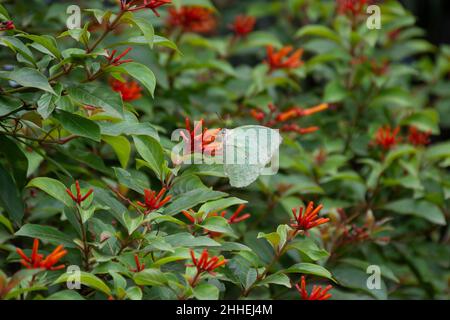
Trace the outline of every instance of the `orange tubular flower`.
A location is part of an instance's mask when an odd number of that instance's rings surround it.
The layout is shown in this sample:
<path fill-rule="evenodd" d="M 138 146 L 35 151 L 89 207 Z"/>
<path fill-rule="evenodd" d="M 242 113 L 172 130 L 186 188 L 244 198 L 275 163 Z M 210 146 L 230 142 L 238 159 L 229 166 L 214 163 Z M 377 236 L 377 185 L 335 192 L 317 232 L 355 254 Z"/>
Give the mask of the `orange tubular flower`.
<path fill-rule="evenodd" d="M 193 264 L 188 266 L 195 266 L 197 269 L 197 273 L 198 277 L 201 273 L 206 272 L 207 272 L 212 275 L 215 275 L 214 270 L 227 263 L 228 261 L 225 259 L 220 260 L 219 257 L 215 256 L 209 258 L 209 254 L 207 250 L 208 249 L 204 249 L 199 259 L 196 259 L 194 251 L 191 248 L 190 253 Z"/>
<path fill-rule="evenodd" d="M 292 210 L 294 218 L 290 224 L 291 227 L 297 231 L 306 231 L 310 229 L 320 225 L 326 223 L 331 219 L 327 218 L 319 218 L 318 215 L 320 211 L 323 207 L 323 205 L 319 205 L 314 210 L 314 203 L 310 201 L 304 213 L 303 212 L 304 207 L 300 207 L 297 216 L 297 208 L 293 208 Z"/>
<path fill-rule="evenodd" d="M 156 196 L 156 192 L 149 189 L 145 189 L 144 192 L 144 203 L 138 201 L 137 204 L 147 210 L 145 212 L 146 215 L 151 212 L 157 210 L 162 207 L 168 202 L 169 202 L 173 196 L 169 195 L 163 199 L 162 199 L 164 196 L 167 190 L 166 188 L 162 188 L 158 194 Z"/>
<path fill-rule="evenodd" d="M 138 99 L 142 97 L 141 90 L 141 88 L 138 83 L 134 81 L 122 82 L 118 80 L 115 79 L 110 82 L 110 84 L 113 90 L 120 93 L 124 101 L 133 101 Z"/>
<path fill-rule="evenodd" d="M 274 53 L 274 48 L 271 46 L 267 46 L 267 60 L 264 62 L 269 65 L 271 72 L 278 69 L 293 69 L 302 66 L 303 62 L 301 58 L 303 54 L 303 49 L 298 49 L 294 52 L 288 57 L 288 55 L 292 52 L 293 48 L 292 46 L 287 46 L 283 47 L 280 51 Z"/>
<path fill-rule="evenodd" d="M 125 63 L 134 61 L 131 59 L 121 60 L 124 56 L 128 54 L 128 52 L 132 50 L 131 46 L 124 51 L 124 52 L 120 54 L 116 57 L 113 57 L 116 55 L 117 51 L 118 50 L 114 50 L 110 53 L 107 49 L 107 58 L 109 65 L 118 66 Z"/>
<path fill-rule="evenodd" d="M 234 33 L 236 37 L 245 37 L 250 33 L 252 32 L 256 23 L 256 19 L 255 18 L 251 16 L 240 15 L 235 18 L 234 22 L 230 26 L 230 28 Z"/>
<path fill-rule="evenodd" d="M 312 133 L 320 129 L 318 128 L 320 127 L 315 126 L 304 128 L 302 128 L 296 124 L 286 124 L 281 127 L 281 131 L 284 132 L 295 132 L 302 135 Z"/>
<path fill-rule="evenodd" d="M 13 21 L 9 20 L 8 21 L 0 22 L 0 31 L 12 30 L 15 29 L 15 25 L 14 25 Z"/>
<path fill-rule="evenodd" d="M 179 27 L 185 32 L 208 33 L 212 31 L 216 28 L 216 20 L 213 15 L 213 11 L 209 9 L 203 7 L 197 6 L 185 6 L 177 10 L 176 8 L 170 8 L 169 11 L 168 25 L 172 27 Z"/>
<path fill-rule="evenodd" d="M 329 285 L 324 289 L 323 290 L 321 286 L 318 286 L 314 285 L 311 294 L 309 295 L 306 289 L 306 283 L 304 275 L 303 277 L 302 275 L 300 284 L 296 284 L 296 288 L 300 294 L 303 300 L 325 300 L 330 299 L 332 295 L 327 292 L 333 287 Z"/>
<path fill-rule="evenodd" d="M 216 141 L 217 136 L 221 129 L 219 128 L 210 130 L 206 128 L 203 129 L 204 121 L 202 118 L 199 122 L 194 122 L 195 124 L 194 128 L 191 127 L 191 122 L 189 118 L 185 118 L 185 124 L 187 133 L 182 131 L 180 134 L 185 142 L 185 143 L 190 144 L 190 153 L 207 153 L 211 155 L 214 155 L 221 151 L 222 147 L 221 143 Z"/>
<path fill-rule="evenodd" d="M 228 220 L 229 223 L 232 224 L 238 223 L 245 220 L 249 219 L 252 216 L 248 213 L 246 213 L 239 217 L 239 215 L 245 208 L 246 207 L 245 204 L 240 204 L 236 210 Z"/>
<path fill-rule="evenodd" d="M 280 122 L 284 122 L 288 120 L 305 116 L 308 116 L 325 110 L 329 108 L 327 103 L 323 103 L 321 104 L 307 109 L 303 109 L 299 107 L 294 107 L 284 112 L 279 114 L 276 118 L 276 121 Z"/>
<path fill-rule="evenodd" d="M 397 128 L 393 129 L 392 130 L 390 126 L 386 126 L 378 129 L 375 138 L 375 143 L 380 146 L 386 151 L 391 149 L 395 146 L 399 143 L 401 139 L 397 137 L 398 134 L 400 130 L 400 127 L 395 127 Z"/>
<path fill-rule="evenodd" d="M 134 255 L 134 259 L 136 266 L 137 267 L 133 269 L 129 269 L 133 272 L 139 272 L 144 270 L 145 268 L 145 264 L 141 264 L 139 260 L 139 258 L 137 254 Z"/>
<path fill-rule="evenodd" d="M 196 222 L 196 218 L 194 216 L 195 212 L 191 209 L 189 211 L 183 210 L 182 209 L 182 213 L 191 223 L 195 224 Z"/>
<path fill-rule="evenodd" d="M 252 109 L 250 110 L 250 114 L 256 121 L 260 122 L 263 121 L 265 117 L 265 113 L 257 109 Z"/>
<path fill-rule="evenodd" d="M 67 193 L 71 198 L 74 201 L 79 205 L 83 202 L 93 193 L 93 189 L 92 188 L 88 190 L 88 192 L 83 196 L 82 197 L 80 185 L 78 180 L 75 181 L 76 191 L 76 197 L 69 188 L 65 188 Z"/>
<path fill-rule="evenodd" d="M 16 251 L 21 257 L 21 264 L 28 269 L 38 269 L 42 268 L 48 270 L 61 270 L 66 266 L 62 265 L 55 266 L 59 261 L 62 258 L 67 254 L 67 251 L 63 249 L 62 245 L 57 246 L 53 252 L 49 254 L 46 258 L 41 254 L 38 253 L 39 243 L 39 239 L 34 239 L 33 247 L 31 256 L 29 257 L 20 249 L 16 247 Z"/>
<path fill-rule="evenodd" d="M 430 139 L 429 138 L 431 134 L 431 132 L 423 132 L 419 131 L 416 127 L 412 126 L 410 127 L 409 128 L 409 134 L 408 139 L 410 143 L 416 146 L 425 145 L 429 144 L 430 143 Z"/>
<path fill-rule="evenodd" d="M 153 11 L 154 14 L 158 17 L 160 16 L 158 12 L 157 11 L 158 8 L 164 5 L 172 3 L 171 2 L 171 0 L 120 0 L 121 10 L 124 11 L 136 11 L 145 9 L 149 9 Z"/>
<path fill-rule="evenodd" d="M 245 204 L 242 204 L 238 206 L 238 207 L 232 215 L 227 220 L 228 223 L 231 224 L 235 224 L 248 219 L 251 217 L 251 214 L 247 213 L 239 217 L 239 214 L 244 210 L 246 206 Z M 227 211 L 222 211 L 220 214 L 221 215 L 220 216 L 225 218 Z M 214 212 L 214 213 L 209 214 L 212 216 L 218 216 L 219 214 L 218 214 Z"/>

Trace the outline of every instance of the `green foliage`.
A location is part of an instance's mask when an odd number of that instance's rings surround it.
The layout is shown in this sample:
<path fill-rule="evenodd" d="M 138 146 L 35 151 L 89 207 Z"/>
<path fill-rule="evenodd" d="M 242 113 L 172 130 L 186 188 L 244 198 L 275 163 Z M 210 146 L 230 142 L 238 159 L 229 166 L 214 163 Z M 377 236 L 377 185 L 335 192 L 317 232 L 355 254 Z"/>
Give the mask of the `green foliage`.
<path fill-rule="evenodd" d="M 313 284 L 330 284 L 333 299 L 449 299 L 449 266 L 450 145 L 448 138 L 450 47 L 436 47 L 424 40 L 424 32 L 415 25 L 415 18 L 395 0 L 381 3 L 382 29 L 368 30 L 364 11 L 354 15 L 336 10 L 336 1 L 296 1 L 276 0 L 240 1 L 178 0 L 157 9 L 161 16 L 157 18 L 151 10 L 128 11 L 115 2 L 78 1 L 82 11 L 82 27 L 66 30 L 67 9 L 56 1 L 26 0 L 0 4 L 0 21 L 13 20 L 16 29 L 0 31 L 0 271 L 0 299 L 299 299 L 294 285 L 305 275 L 310 293 Z M 171 141 L 171 132 L 184 126 L 185 118 L 198 121 L 204 119 L 203 127 L 230 129 L 225 145 L 247 158 L 259 151 L 256 144 L 243 145 L 230 142 L 239 129 L 270 128 L 278 140 L 262 153 L 257 164 L 181 163 L 171 157 L 174 145 L 182 140 Z M 40 239 L 40 252 L 46 256 L 59 244 L 66 252 L 54 263 L 79 266 L 82 290 L 68 290 L 66 283 L 72 281 L 72 274 L 52 268 L 16 271 L 23 254 L 30 256 L 33 239 Z M 187 6 L 197 6 L 212 16 L 211 30 L 200 30 L 194 26 L 170 26 L 170 11 Z M 303 207 L 305 211 L 313 200 L 323 223 L 308 227 L 296 225 L 291 209 Z M 246 35 L 233 33 L 229 27 L 238 13 L 255 16 L 256 29 Z M 368 268 L 374 265 L 381 268 L 380 288 L 374 290 L 367 287 Z M 263 168 L 279 154 L 279 171 L 274 175 L 263 175 Z M 278 64 L 267 45 L 276 52 L 292 45 L 292 50 Z M 396 138 L 386 139 L 380 129 L 399 127 Z M 206 251 L 211 263 L 199 267 L 199 259 Z M 183 154 L 182 159 L 196 159 L 197 154 Z M 114 60 L 129 47 L 133 49 L 119 60 Z"/>

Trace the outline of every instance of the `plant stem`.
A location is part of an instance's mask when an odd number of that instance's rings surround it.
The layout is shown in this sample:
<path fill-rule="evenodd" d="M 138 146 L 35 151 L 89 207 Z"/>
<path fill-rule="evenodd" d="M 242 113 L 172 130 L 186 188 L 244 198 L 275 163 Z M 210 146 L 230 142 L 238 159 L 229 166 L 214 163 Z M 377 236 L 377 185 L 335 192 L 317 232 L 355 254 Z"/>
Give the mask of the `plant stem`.
<path fill-rule="evenodd" d="M 77 211 L 77 213 L 76 217 L 80 225 L 82 240 L 81 238 L 83 246 L 82 251 L 83 262 L 85 270 L 88 271 L 90 270 L 89 256 L 90 252 L 90 248 L 87 239 L 87 231 L 83 222 L 82 219 L 79 207 L 77 205 L 76 213 Z"/>

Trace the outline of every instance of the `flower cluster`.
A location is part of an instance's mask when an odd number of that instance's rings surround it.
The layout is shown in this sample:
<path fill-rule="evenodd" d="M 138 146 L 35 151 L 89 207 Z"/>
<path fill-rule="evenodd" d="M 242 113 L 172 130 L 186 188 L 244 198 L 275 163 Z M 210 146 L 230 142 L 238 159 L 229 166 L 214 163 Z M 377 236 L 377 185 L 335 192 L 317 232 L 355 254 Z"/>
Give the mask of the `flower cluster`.
<path fill-rule="evenodd" d="M 281 49 L 277 52 L 275 52 L 273 46 L 269 45 L 267 48 L 267 58 L 264 62 L 269 66 L 271 72 L 281 69 L 294 69 L 300 67 L 305 63 L 301 60 L 303 53 L 303 49 L 298 49 L 291 54 L 293 50 L 293 46 L 286 46 Z"/>
<path fill-rule="evenodd" d="M 217 141 L 218 134 L 221 130 L 221 128 L 213 129 L 203 128 L 204 124 L 204 120 L 202 118 L 199 122 L 194 122 L 194 127 L 192 128 L 190 119 L 185 117 L 185 131 L 181 131 L 180 134 L 186 144 L 189 147 L 185 149 L 186 154 L 197 153 L 205 153 L 209 154 L 213 156 L 217 154 L 221 151 L 222 145 L 219 141 Z"/>
<path fill-rule="evenodd" d="M 135 81 L 130 81 L 122 82 L 116 79 L 114 79 L 110 81 L 110 85 L 112 89 L 116 92 L 120 93 L 123 100 L 128 102 L 136 100 L 141 98 L 142 97 L 141 90 L 142 90 L 139 84 Z"/>
<path fill-rule="evenodd" d="M 400 127 L 397 127 L 393 129 L 389 126 L 385 126 L 380 128 L 379 128 L 376 133 L 375 140 L 375 144 L 381 147 L 386 151 L 391 149 L 397 145 L 401 140 L 397 135 L 398 135 L 400 131 Z"/>
<path fill-rule="evenodd" d="M 256 23 L 256 19 L 255 18 L 251 16 L 240 15 L 235 18 L 234 22 L 230 25 L 230 29 L 233 31 L 236 37 L 245 37 L 250 33 L 252 32 L 254 28 Z"/>
<path fill-rule="evenodd" d="M 300 294 L 302 299 L 305 300 L 325 300 L 330 299 L 332 295 L 327 292 L 332 289 L 332 285 L 329 285 L 323 289 L 319 286 L 314 285 L 310 295 L 307 291 L 306 288 L 306 283 L 305 278 L 303 275 L 299 284 L 296 284 L 296 288 Z"/>
<path fill-rule="evenodd" d="M 178 27 L 184 32 L 209 33 L 215 29 L 217 23 L 212 10 L 203 7 L 197 6 L 185 6 L 178 9 L 174 8 L 169 8 L 169 16 L 167 22 L 170 27 L 174 28 Z"/>
<path fill-rule="evenodd" d="M 215 275 L 214 270 L 224 265 L 228 262 L 226 259 L 221 259 L 216 256 L 210 258 L 207 249 L 204 249 L 199 259 L 197 259 L 193 250 L 191 248 L 190 253 L 193 264 L 187 266 L 196 266 L 197 272 L 194 278 L 190 280 L 191 287 L 193 287 L 197 284 L 200 277 L 204 272 L 206 272 L 212 275 Z"/>
<path fill-rule="evenodd" d="M 295 218 L 291 221 L 290 225 L 294 230 L 299 231 L 307 231 L 310 229 L 320 225 L 326 223 L 331 219 L 327 218 L 319 218 L 318 215 L 323 207 L 323 205 L 320 205 L 314 208 L 314 202 L 310 202 L 304 211 L 304 207 L 296 208 L 292 208 L 292 212 Z M 298 215 L 297 213 L 298 210 Z"/>
<path fill-rule="evenodd" d="M 164 196 L 167 190 L 166 188 L 162 188 L 158 194 L 157 193 L 157 196 L 155 191 L 149 189 L 145 189 L 144 192 L 144 202 L 142 202 L 138 201 L 137 204 L 141 207 L 145 209 L 145 214 L 147 214 L 156 210 L 157 210 L 162 207 L 171 200 L 172 196 L 170 195 L 169 195 L 164 198 Z"/>
<path fill-rule="evenodd" d="M 123 57 L 128 54 L 128 52 L 132 50 L 132 48 L 130 47 L 116 57 L 115 56 L 117 52 L 117 50 L 113 50 L 112 52 L 107 51 L 107 56 L 106 56 L 109 65 L 118 66 L 125 63 L 134 61 L 131 59 L 122 60 Z"/>
<path fill-rule="evenodd" d="M 9 20 L 8 21 L 0 22 L 0 31 L 12 30 L 15 29 L 15 25 L 14 25 L 13 21 Z"/>
<path fill-rule="evenodd" d="M 152 10 L 155 15 L 159 17 L 160 16 L 158 12 L 157 11 L 158 8 L 164 5 L 172 3 L 171 2 L 171 0 L 121 0 L 120 2 L 121 10 L 124 11 L 136 11 L 145 9 L 149 9 Z"/>
<path fill-rule="evenodd" d="M 370 0 L 336 0 L 337 2 L 337 9 L 338 13 L 343 14 L 349 14 L 355 16 L 362 14 L 365 7 L 365 6 L 371 2 Z"/>
<path fill-rule="evenodd" d="M 247 213 L 240 215 L 243 210 L 247 207 L 242 203 L 231 215 L 226 221 L 230 224 L 236 224 L 240 222 L 244 221 L 250 218 L 251 214 Z M 193 224 L 202 222 L 202 219 L 197 218 L 195 213 L 191 208 L 189 211 L 185 210 L 182 210 L 182 214 Z M 226 219 L 227 211 L 222 211 L 220 214 L 216 212 L 212 212 L 208 214 L 208 217 L 215 216 L 220 216 Z M 222 235 L 222 233 L 213 231 L 207 230 L 207 234 L 211 237 L 218 237 Z"/>
<path fill-rule="evenodd" d="M 430 131 L 426 132 L 423 132 L 413 126 L 412 125 L 409 129 L 408 141 L 412 144 L 416 146 L 424 145 L 428 145 L 430 142 L 430 137 L 431 133 Z"/>
<path fill-rule="evenodd" d="M 61 270 L 66 266 L 62 265 L 55 266 L 59 261 L 62 258 L 67 254 L 67 251 L 63 249 L 62 245 L 57 246 L 54 251 L 44 258 L 44 255 L 38 253 L 39 245 L 39 240 L 34 238 L 34 241 L 31 255 L 29 258 L 20 248 L 16 248 L 16 252 L 20 255 L 21 259 L 20 263 L 28 269 L 40 269 L 40 268 L 48 270 Z"/>
<path fill-rule="evenodd" d="M 251 214 L 247 213 L 243 214 L 244 215 L 239 216 L 241 212 L 245 209 L 246 205 L 242 204 L 238 206 L 238 207 L 232 215 L 227 220 L 229 224 L 235 224 L 248 219 L 251 217 Z M 225 217 L 226 213 L 226 211 L 222 211 L 220 215 L 220 216 Z"/>
<path fill-rule="evenodd" d="M 305 134 L 313 132 L 318 130 L 319 128 L 315 126 L 305 128 L 301 128 L 298 124 L 294 123 L 285 123 L 288 121 L 296 120 L 296 119 L 311 115 L 328 109 L 328 104 L 323 103 L 313 107 L 305 109 L 297 106 L 290 108 L 286 111 L 279 111 L 277 107 L 273 104 L 269 104 L 269 114 L 263 111 L 258 109 L 254 109 L 250 110 L 250 115 L 256 120 L 262 124 L 270 127 L 274 127 L 279 126 L 280 130 L 286 132 L 295 132 L 299 134 Z"/>
<path fill-rule="evenodd" d="M 83 202 L 93 193 L 93 189 L 92 188 L 88 190 L 88 191 L 84 196 L 81 194 L 81 190 L 80 185 L 78 180 L 75 181 L 76 191 L 76 197 L 69 188 L 66 188 L 67 195 L 68 194 L 71 198 L 71 199 L 79 205 Z"/>
<path fill-rule="evenodd" d="M 393 129 L 389 126 L 383 126 L 385 127 L 380 127 L 377 131 L 373 142 L 377 145 L 381 147 L 384 151 L 388 151 L 395 147 L 397 144 L 403 140 L 401 136 L 399 136 L 400 132 L 400 126 Z M 412 145 L 417 146 L 426 145 L 430 143 L 430 138 L 431 132 L 422 132 L 417 127 L 411 126 L 408 134 L 407 139 Z"/>

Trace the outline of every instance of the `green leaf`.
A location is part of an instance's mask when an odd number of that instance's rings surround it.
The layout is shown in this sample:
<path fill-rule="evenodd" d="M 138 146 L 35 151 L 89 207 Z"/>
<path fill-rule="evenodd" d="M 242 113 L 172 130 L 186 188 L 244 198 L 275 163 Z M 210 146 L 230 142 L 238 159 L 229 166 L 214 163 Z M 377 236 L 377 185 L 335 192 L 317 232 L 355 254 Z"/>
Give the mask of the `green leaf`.
<path fill-rule="evenodd" d="M 147 177 L 142 172 L 132 170 L 128 171 L 124 169 L 114 167 L 114 171 L 119 183 L 143 195 L 145 189 L 149 189 L 150 187 Z"/>
<path fill-rule="evenodd" d="M 163 46 L 174 50 L 180 53 L 180 51 L 175 43 L 168 39 L 164 37 L 159 35 L 156 35 L 155 34 L 153 43 L 157 45 Z"/>
<path fill-rule="evenodd" d="M 88 138 L 93 140 L 99 142 L 101 137 L 100 132 L 100 128 L 95 122 L 88 119 L 79 115 L 61 110 L 60 110 L 52 115 L 60 122 L 64 129 L 75 135 Z"/>
<path fill-rule="evenodd" d="M 450 142 L 440 142 L 442 143 L 437 143 L 433 145 L 428 148 L 426 154 L 425 152 L 425 157 L 430 160 L 439 160 L 445 158 L 450 158 Z"/>
<path fill-rule="evenodd" d="M 15 111 L 23 106 L 23 105 L 22 101 L 16 98 L 2 95 L 1 97 L 0 95 L 0 117 L 2 117 L 11 114 Z"/>
<path fill-rule="evenodd" d="M 339 37 L 339 35 L 329 28 L 325 26 L 321 25 L 307 25 L 299 29 L 295 35 L 297 37 L 303 37 L 308 35 L 311 36 L 317 36 L 319 37 L 328 39 L 333 41 L 339 44 L 341 41 L 341 37 Z"/>
<path fill-rule="evenodd" d="M 434 134 L 439 134 L 439 115 L 436 110 L 423 110 L 410 115 L 401 121 L 401 125 L 407 125 L 416 127 L 420 130 L 426 132 L 430 131 Z"/>
<path fill-rule="evenodd" d="M 165 241 L 173 246 L 180 247 L 180 246 L 191 247 L 221 247 L 220 243 L 219 243 L 212 239 L 206 236 L 199 236 L 195 237 L 191 234 L 186 232 L 180 232 L 182 233 L 177 233 L 169 235 L 164 238 Z"/>
<path fill-rule="evenodd" d="M 182 210 L 186 210 L 194 207 L 199 204 L 211 200 L 215 200 L 228 195 L 223 192 L 215 191 L 211 189 L 207 188 L 198 189 L 192 190 L 177 196 L 173 198 L 172 202 L 164 209 L 164 214 L 169 215 L 179 214 Z"/>
<path fill-rule="evenodd" d="M 95 211 L 100 210 L 107 210 L 110 208 L 107 206 L 100 205 L 98 204 L 93 204 L 95 205 L 91 205 L 88 209 L 80 208 L 80 214 L 82 221 L 83 225 L 84 224 L 94 215 Z M 93 195 L 89 196 L 92 197 L 92 196 Z"/>
<path fill-rule="evenodd" d="M 155 173 L 160 180 L 163 178 L 164 151 L 160 143 L 155 139 L 149 136 L 133 136 L 133 138 L 137 151 Z"/>
<path fill-rule="evenodd" d="M 26 45 L 16 37 L 2 36 L 0 39 L 0 44 L 8 47 L 15 52 L 19 53 L 19 54 L 27 60 L 33 65 L 36 66 L 35 60 L 32 53 Z"/>
<path fill-rule="evenodd" d="M 339 260 L 341 261 L 339 262 L 343 263 L 356 267 L 366 272 L 367 268 L 371 265 L 373 265 L 374 264 L 367 261 L 351 258 L 344 258 Z M 391 269 L 384 265 L 380 265 L 381 275 L 381 276 L 385 278 L 393 281 L 397 283 L 401 283 L 400 282 L 399 280 Z"/>
<path fill-rule="evenodd" d="M 126 293 L 127 297 L 131 300 L 142 300 L 142 298 L 143 294 L 141 289 L 138 287 L 134 286 L 126 289 Z"/>
<path fill-rule="evenodd" d="M 73 201 L 67 193 L 66 190 L 66 186 L 59 181 L 51 178 L 45 177 L 37 177 L 32 180 L 28 183 L 27 187 L 34 187 L 40 189 L 48 194 L 54 198 L 60 201 L 69 207 L 73 205 Z"/>
<path fill-rule="evenodd" d="M 278 273 L 272 274 L 264 278 L 262 281 L 258 282 L 256 286 L 261 286 L 265 285 L 274 284 L 285 286 L 285 287 L 290 288 L 292 287 L 291 284 L 289 277 L 284 274 L 280 272 Z"/>
<path fill-rule="evenodd" d="M 278 49 L 282 47 L 282 43 L 280 41 L 277 36 L 272 33 L 264 31 L 256 31 L 249 34 L 248 37 L 243 44 L 244 47 L 249 48 L 261 47 L 265 47 L 270 45 Z"/>
<path fill-rule="evenodd" d="M 401 145 L 396 148 L 390 151 L 389 152 L 386 156 L 384 160 L 383 165 L 384 168 L 388 168 L 395 160 L 407 155 L 413 154 L 417 152 L 416 148 L 412 146 L 408 145 Z"/>
<path fill-rule="evenodd" d="M 148 42 L 144 36 L 134 36 L 136 37 L 131 37 L 119 42 L 110 45 L 107 47 L 115 47 L 123 45 L 148 45 Z M 154 35 L 153 42 L 154 45 L 157 45 L 169 48 L 174 50 L 181 54 L 181 53 L 179 49 L 175 43 L 168 39 L 162 36 L 158 35 Z"/>
<path fill-rule="evenodd" d="M 142 64 L 134 62 L 129 62 L 116 67 L 110 67 L 106 69 L 106 71 L 124 73 L 129 75 L 139 81 L 149 92 L 153 98 L 156 85 L 156 78 L 153 72 L 146 66 Z"/>
<path fill-rule="evenodd" d="M 167 279 L 163 272 L 162 272 L 158 269 L 146 269 L 142 271 L 137 273 L 133 276 L 133 278 L 134 282 L 138 285 L 151 286 L 162 286 L 166 284 L 167 283 Z"/>
<path fill-rule="evenodd" d="M 215 10 L 215 8 L 212 3 L 211 0 L 174 0 L 172 1 L 173 5 L 177 8 L 179 8 L 182 6 L 198 6 L 210 9 L 211 10 Z"/>
<path fill-rule="evenodd" d="M 276 232 L 269 233 L 267 234 L 263 232 L 260 232 L 257 237 L 258 239 L 263 238 L 267 240 L 275 250 L 277 249 L 280 242 L 280 235 Z"/>
<path fill-rule="evenodd" d="M 56 40 L 52 37 L 48 35 L 41 35 L 43 36 L 38 35 L 24 34 L 20 34 L 19 36 L 33 41 L 46 49 L 44 50 L 39 50 L 44 53 L 49 54 L 56 58 L 61 59 L 61 54 L 57 46 L 57 44 Z"/>
<path fill-rule="evenodd" d="M 58 245 L 64 245 L 65 247 L 72 248 L 76 247 L 76 246 L 71 237 L 53 227 L 33 224 L 26 224 L 20 228 L 15 234 L 17 236 L 23 236 L 33 238 L 37 238 L 41 240 L 47 241 L 53 244 Z"/>
<path fill-rule="evenodd" d="M 85 298 L 76 291 L 74 290 L 63 290 L 58 292 L 57 292 L 47 297 L 45 300 L 71 300 L 69 301 L 76 300 L 85 300 Z"/>
<path fill-rule="evenodd" d="M 0 4 L 0 17 L 4 20 L 10 20 L 10 17 L 8 12 L 4 6 Z"/>
<path fill-rule="evenodd" d="M 105 23 L 109 22 L 109 18 L 111 17 L 112 13 L 111 11 L 105 11 L 98 9 L 84 9 L 84 11 L 93 13 L 94 16 L 99 24 Z"/>
<path fill-rule="evenodd" d="M 378 299 L 387 299 L 387 289 L 386 285 L 382 279 L 381 282 L 381 289 L 369 289 L 367 285 L 367 281 L 369 276 L 366 272 L 358 269 L 346 266 L 346 267 L 339 266 L 333 270 L 333 274 L 340 285 L 347 288 L 355 290 L 360 290 Z"/>
<path fill-rule="evenodd" d="M 87 85 L 80 85 L 75 87 L 67 88 L 67 92 L 69 93 L 70 97 L 78 103 L 82 105 L 88 105 L 96 107 L 101 108 L 106 112 L 111 115 L 119 118 L 123 118 L 123 102 L 119 93 L 113 92 L 108 88 L 101 86 L 97 86 L 91 84 Z"/>
<path fill-rule="evenodd" d="M 335 281 L 332 276 L 330 272 L 322 266 L 310 263 L 298 263 L 283 271 L 286 273 L 294 273 L 309 274 L 321 277 L 327 278 L 331 280 Z"/>
<path fill-rule="evenodd" d="M 233 229 L 229 226 L 228 220 L 220 216 L 212 216 L 207 218 L 206 218 L 201 225 L 201 227 L 205 229 L 205 230 L 222 233 L 232 236 L 235 236 Z"/>
<path fill-rule="evenodd" d="M 228 197 L 230 198 L 221 199 L 213 201 L 208 202 L 204 204 L 199 208 L 198 212 L 202 212 L 203 213 L 203 217 L 205 217 L 211 212 L 215 212 L 223 210 L 234 205 L 247 203 L 247 201 L 234 197 Z"/>
<path fill-rule="evenodd" d="M 81 284 L 82 284 L 98 291 L 102 292 L 108 296 L 112 295 L 111 294 L 111 290 L 101 279 L 94 275 L 93 274 L 82 271 L 80 273 L 80 280 Z M 65 273 L 59 277 L 54 283 L 55 284 L 63 283 L 71 280 L 73 276 L 74 275 L 68 274 L 70 273 Z"/>
<path fill-rule="evenodd" d="M 154 34 L 154 30 L 153 26 L 149 20 L 131 15 L 126 15 L 123 19 L 133 24 L 139 28 L 143 35 L 146 41 L 150 48 L 151 49 L 153 48 Z"/>
<path fill-rule="evenodd" d="M 195 287 L 193 290 L 194 297 L 199 300 L 218 300 L 219 296 L 219 289 L 215 286 L 211 284 L 206 283 L 202 283 Z"/>
<path fill-rule="evenodd" d="M 47 92 L 40 97 L 40 98 L 37 103 L 38 106 L 37 111 L 42 117 L 43 119 L 47 119 L 52 113 L 56 107 L 55 102 L 55 96 Z M 56 98 L 59 99 L 59 97 Z"/>
<path fill-rule="evenodd" d="M 127 167 L 130 157 L 131 151 L 131 147 L 130 143 L 128 139 L 122 136 L 107 136 L 103 135 L 102 140 L 104 141 L 112 147 L 117 156 L 122 167 L 125 168 Z"/>
<path fill-rule="evenodd" d="M 0 74 L 0 76 L 8 79 L 14 81 L 24 87 L 28 87 L 40 89 L 51 93 L 56 95 L 53 89 L 50 85 L 47 78 L 41 73 L 35 69 L 26 67 L 21 69 L 10 72 Z"/>
<path fill-rule="evenodd" d="M 0 206 L 3 207 L 13 221 L 19 224 L 23 218 L 24 212 L 23 201 L 20 193 L 12 177 L 11 176 L 0 163 Z"/>
<path fill-rule="evenodd" d="M 446 225 L 445 217 L 442 211 L 434 204 L 425 200 L 405 199 L 399 199 L 401 200 L 394 201 L 382 206 L 382 209 L 388 210 L 405 215 L 412 215 L 421 218 L 425 219 L 435 224 L 442 225 Z"/>
<path fill-rule="evenodd" d="M 326 250 L 319 248 L 315 242 L 312 239 L 305 237 L 290 243 L 287 248 L 288 250 L 291 249 L 296 249 L 302 254 L 306 256 L 313 261 L 321 260 L 322 259 L 326 258 L 330 255 L 329 254 Z"/>
<path fill-rule="evenodd" d="M 7 229 L 12 233 L 14 233 L 14 231 L 13 227 L 11 223 L 6 217 L 1 214 L 0 215 L 0 224 L 1 224 L 7 228 L 5 229 Z"/>
<path fill-rule="evenodd" d="M 158 140 L 160 139 L 156 130 L 150 123 L 146 122 L 145 123 L 139 122 L 135 115 L 125 110 L 124 115 L 124 120 L 119 122 L 107 122 L 103 121 L 99 123 L 101 130 L 102 135 L 114 136 L 125 135 L 139 135 L 150 136 Z M 90 118 L 95 119 L 95 115 Z"/>
<path fill-rule="evenodd" d="M 343 100 L 347 97 L 348 94 L 344 87 L 341 85 L 339 81 L 332 81 L 327 84 L 325 88 L 324 97 L 324 102 L 330 103 L 334 103 L 339 102 Z"/>
<path fill-rule="evenodd" d="M 0 150 L 0 154 L 3 154 L 7 161 L 12 172 L 11 173 L 19 190 L 25 186 L 27 177 L 28 167 L 28 159 L 22 149 L 12 140 L 6 136 L 0 135 L 0 144 L 1 148 Z"/>
<path fill-rule="evenodd" d="M 86 46 L 88 45 L 89 41 L 91 35 L 89 31 L 88 32 L 89 23 L 86 23 L 83 28 L 80 28 L 70 29 L 62 33 L 58 36 L 58 38 L 68 36 L 72 37 L 76 41 L 80 42 Z"/>

